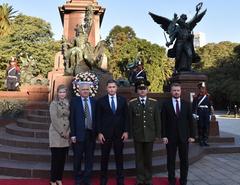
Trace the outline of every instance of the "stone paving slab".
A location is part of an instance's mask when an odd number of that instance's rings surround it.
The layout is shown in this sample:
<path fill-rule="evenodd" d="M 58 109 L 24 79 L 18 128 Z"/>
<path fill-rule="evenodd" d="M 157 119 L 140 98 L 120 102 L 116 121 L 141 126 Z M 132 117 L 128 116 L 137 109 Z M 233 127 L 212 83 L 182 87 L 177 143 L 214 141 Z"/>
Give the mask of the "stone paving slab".
<path fill-rule="evenodd" d="M 202 158 L 202 159 L 191 165 L 190 164 L 189 170 L 188 181 L 188 185 L 240 185 L 240 154 L 238 153 L 235 153 L 231 154 L 210 154 Z M 167 173 L 160 173 L 156 175 L 159 176 L 167 176 Z M 179 170 L 176 170 L 176 176 L 179 177 Z"/>

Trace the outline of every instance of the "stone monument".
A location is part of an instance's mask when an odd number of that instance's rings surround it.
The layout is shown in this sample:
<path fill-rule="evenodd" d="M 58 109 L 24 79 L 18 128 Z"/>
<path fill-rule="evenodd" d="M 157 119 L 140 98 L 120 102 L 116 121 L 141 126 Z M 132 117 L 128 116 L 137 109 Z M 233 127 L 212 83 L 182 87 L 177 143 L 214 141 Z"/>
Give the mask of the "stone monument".
<path fill-rule="evenodd" d="M 71 0 L 66 2 L 63 6 L 59 7 L 59 10 L 63 27 L 63 46 L 62 51 L 58 52 L 55 58 L 54 69 L 48 74 L 48 78 L 50 82 L 49 87 L 50 85 L 49 101 L 51 101 L 54 96 L 56 92 L 56 87 L 60 84 L 66 84 L 71 90 L 72 86 L 73 75 L 74 75 L 83 70 L 91 70 L 97 66 L 103 70 L 107 70 L 107 60 L 105 54 L 100 57 L 99 53 L 103 52 L 102 50 L 104 43 L 100 42 L 100 36 L 99 32 L 102 20 L 104 15 L 105 9 L 100 6 L 96 0 Z M 98 59 L 98 64 L 95 63 Z M 110 78 L 110 76 L 106 77 L 106 78 Z"/>

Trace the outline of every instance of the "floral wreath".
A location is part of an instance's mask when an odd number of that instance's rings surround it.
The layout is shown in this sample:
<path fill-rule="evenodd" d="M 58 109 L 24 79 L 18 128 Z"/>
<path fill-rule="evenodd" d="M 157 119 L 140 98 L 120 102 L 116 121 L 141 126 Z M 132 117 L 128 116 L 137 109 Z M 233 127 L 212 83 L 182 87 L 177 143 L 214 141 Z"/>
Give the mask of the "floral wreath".
<path fill-rule="evenodd" d="M 81 72 L 75 76 L 73 82 L 72 81 L 73 86 L 73 90 L 75 95 L 78 96 L 80 96 L 80 84 L 83 83 L 89 83 L 90 85 L 90 96 L 92 97 L 96 96 L 97 92 L 98 92 L 99 84 L 99 80 L 96 74 L 92 72 Z"/>

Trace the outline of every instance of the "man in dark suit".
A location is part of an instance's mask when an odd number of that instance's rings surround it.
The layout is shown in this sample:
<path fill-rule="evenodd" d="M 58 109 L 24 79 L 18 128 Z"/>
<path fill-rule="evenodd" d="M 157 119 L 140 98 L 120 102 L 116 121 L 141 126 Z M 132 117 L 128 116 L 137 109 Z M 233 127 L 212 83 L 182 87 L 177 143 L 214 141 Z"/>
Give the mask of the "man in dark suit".
<path fill-rule="evenodd" d="M 75 184 L 78 185 L 91 185 L 90 181 L 93 165 L 93 158 L 96 140 L 96 135 L 95 112 L 95 100 L 89 96 L 90 92 L 90 83 L 86 82 L 79 82 L 80 90 L 80 96 L 73 97 L 71 101 L 70 108 L 70 120 L 71 138 L 73 145 L 74 162 Z M 85 169 L 82 173 L 81 167 L 82 159 L 84 153 L 84 159 Z"/>
<path fill-rule="evenodd" d="M 134 142 L 136 159 L 137 183 L 136 185 L 152 185 L 152 159 L 153 143 L 155 139 L 160 138 L 160 118 L 157 100 L 147 97 L 148 91 L 147 86 L 151 84 L 143 79 L 135 83 L 136 89 L 137 89 L 138 97 L 133 99 L 129 102 L 129 121 Z"/>
<path fill-rule="evenodd" d="M 161 112 L 162 126 L 161 130 L 162 132 L 163 143 L 166 144 L 167 152 L 167 165 L 169 185 L 175 185 L 175 167 L 176 153 L 178 148 L 180 162 L 180 185 L 187 185 L 188 165 L 188 153 L 189 143 L 194 142 L 194 135 L 195 137 L 194 131 L 190 104 L 181 99 L 180 100 L 181 92 L 181 88 L 180 84 L 175 83 L 171 85 L 171 92 L 172 98 L 163 103 Z"/>
<path fill-rule="evenodd" d="M 107 92 L 108 94 L 100 98 L 97 102 L 97 113 L 96 119 L 97 123 L 98 139 L 101 144 L 101 176 L 100 185 L 107 185 L 107 176 L 109 156 L 112 145 L 114 150 L 115 156 L 117 175 L 117 185 L 124 185 L 123 162 L 123 150 L 124 142 L 128 137 L 128 111 L 127 102 L 125 98 L 116 94 L 117 92 L 117 83 L 113 80 L 109 80 L 107 83 Z"/>

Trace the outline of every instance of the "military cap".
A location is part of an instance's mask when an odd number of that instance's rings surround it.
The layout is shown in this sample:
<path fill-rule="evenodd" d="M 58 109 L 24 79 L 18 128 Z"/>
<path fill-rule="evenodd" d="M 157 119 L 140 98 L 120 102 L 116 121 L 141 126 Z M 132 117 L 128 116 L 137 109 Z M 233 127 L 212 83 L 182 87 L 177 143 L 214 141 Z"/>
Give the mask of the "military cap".
<path fill-rule="evenodd" d="M 135 84 L 136 89 L 146 89 L 150 84 L 150 82 L 146 80 L 142 79 L 140 79 L 136 81 Z"/>
<path fill-rule="evenodd" d="M 206 83 L 205 82 L 202 82 L 198 83 L 197 87 L 199 88 L 203 87 L 206 88 Z"/>
<path fill-rule="evenodd" d="M 143 65 L 142 61 L 140 60 L 136 60 L 135 62 L 135 66 L 138 66 Z"/>

